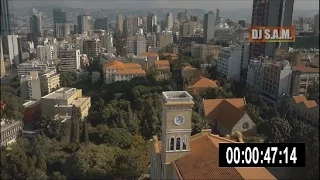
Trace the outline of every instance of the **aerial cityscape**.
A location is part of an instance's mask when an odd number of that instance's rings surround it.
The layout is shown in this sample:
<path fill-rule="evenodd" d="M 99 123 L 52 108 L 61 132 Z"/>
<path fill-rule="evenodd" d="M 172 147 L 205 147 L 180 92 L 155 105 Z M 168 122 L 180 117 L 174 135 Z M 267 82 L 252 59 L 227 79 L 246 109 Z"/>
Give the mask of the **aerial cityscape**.
<path fill-rule="evenodd" d="M 183 1 L 105 1 L 24 1 L 0 0 L 0 33 L 1 97 L 0 101 L 1 121 L 1 179 L 7 180 L 16 179 L 58 180 L 77 179 L 151 180 L 166 179 L 266 180 L 283 179 L 319 179 L 319 8 L 315 1 L 283 0 L 252 0 L 211 2 Z M 224 143 L 230 148 L 221 148 Z M 222 161 L 228 165 L 221 167 Z"/>

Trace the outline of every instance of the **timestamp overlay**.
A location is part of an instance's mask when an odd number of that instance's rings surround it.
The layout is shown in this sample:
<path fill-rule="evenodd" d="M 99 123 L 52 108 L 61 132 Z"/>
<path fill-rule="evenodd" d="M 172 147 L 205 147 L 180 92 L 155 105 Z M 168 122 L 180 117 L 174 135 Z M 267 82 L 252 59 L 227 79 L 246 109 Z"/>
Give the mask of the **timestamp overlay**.
<path fill-rule="evenodd" d="M 305 143 L 219 143 L 219 166 L 222 167 L 305 167 Z"/>

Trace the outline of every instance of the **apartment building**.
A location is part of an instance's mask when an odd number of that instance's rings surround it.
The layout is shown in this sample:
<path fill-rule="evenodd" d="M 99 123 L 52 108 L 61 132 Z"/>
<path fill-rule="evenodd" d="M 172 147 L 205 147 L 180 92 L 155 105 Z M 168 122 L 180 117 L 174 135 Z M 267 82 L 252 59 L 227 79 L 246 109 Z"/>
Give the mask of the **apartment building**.
<path fill-rule="evenodd" d="M 284 94 L 290 94 L 291 77 L 292 73 L 292 68 L 289 62 L 287 61 L 284 61 L 280 62 L 263 62 L 262 65 L 262 70 L 263 76 L 261 90 L 261 94 L 262 98 L 263 98 L 269 102 L 274 104 L 279 105 L 282 100 Z"/>
<path fill-rule="evenodd" d="M 214 39 L 220 42 L 229 43 L 231 43 L 232 37 L 232 36 L 234 33 L 234 29 L 230 27 L 227 23 L 221 23 L 215 27 L 214 31 L 215 31 L 214 33 L 215 37 Z"/>
<path fill-rule="evenodd" d="M 146 36 L 147 47 L 156 47 L 157 45 L 157 36 L 154 34 L 150 34 L 149 32 Z"/>
<path fill-rule="evenodd" d="M 168 48 L 168 46 L 172 44 L 173 42 L 173 37 L 172 32 L 161 32 L 163 33 L 158 33 L 157 36 L 157 47 L 158 47 L 164 51 L 167 52 Z"/>
<path fill-rule="evenodd" d="M 287 102 L 287 107 L 290 113 L 293 113 L 294 116 L 297 116 L 298 119 L 303 120 L 308 123 L 312 125 L 318 125 L 319 123 L 319 105 L 313 100 L 307 100 L 305 96 L 301 95 L 303 96 L 292 96 Z"/>
<path fill-rule="evenodd" d="M 113 62 L 106 63 L 104 67 L 105 81 L 106 84 L 109 84 L 116 81 L 120 81 L 129 80 L 135 77 L 141 76 L 145 76 L 146 73 L 145 72 L 142 68 L 140 64 L 132 63 L 125 63 L 118 61 L 111 61 Z"/>
<path fill-rule="evenodd" d="M 63 116 L 67 116 L 72 114 L 72 107 L 75 106 L 80 109 L 81 117 L 83 118 L 87 116 L 88 114 L 89 109 L 91 106 L 91 99 L 90 97 L 86 97 L 82 95 L 82 90 L 80 89 L 73 88 L 63 87 L 41 98 L 41 107 L 42 115 L 54 118 L 56 115 Z"/>
<path fill-rule="evenodd" d="M 75 71 L 80 69 L 80 50 L 79 50 L 68 44 L 63 44 L 60 50 L 60 68 L 61 72 Z"/>
<path fill-rule="evenodd" d="M 127 38 L 126 43 L 126 50 L 127 54 L 131 54 L 138 55 L 147 51 L 147 43 L 145 38 L 143 37 L 138 36 L 135 36 Z"/>
<path fill-rule="evenodd" d="M 51 71 L 44 73 L 39 76 L 40 80 L 41 90 L 41 95 L 43 96 L 48 94 L 52 92 L 60 87 L 60 74 L 59 74 L 55 71 Z"/>
<path fill-rule="evenodd" d="M 217 71 L 221 74 L 235 81 L 240 81 L 241 79 L 241 70 L 246 69 L 247 69 L 248 65 L 249 57 L 249 44 L 244 44 L 240 45 L 231 45 L 228 47 L 224 47 L 220 49 L 220 51 L 217 66 Z"/>
<path fill-rule="evenodd" d="M 312 86 L 318 86 L 319 84 L 319 68 L 315 68 L 307 67 L 303 65 L 298 65 L 293 67 L 292 74 L 291 90 L 291 94 L 308 96 L 308 94 L 307 90 Z"/>
<path fill-rule="evenodd" d="M 20 120 L 14 121 L 16 120 L 2 119 L 1 120 L 1 147 L 6 147 L 11 144 L 15 142 L 16 142 L 16 140 L 21 134 L 22 127 L 22 123 Z"/>
<path fill-rule="evenodd" d="M 252 86 L 254 88 L 259 91 L 261 87 L 262 83 L 263 74 L 262 71 L 262 61 L 257 59 L 258 60 L 250 60 L 249 67 L 248 65 L 247 77 L 246 81 L 248 85 Z"/>
<path fill-rule="evenodd" d="M 91 39 L 87 40 L 84 40 L 83 45 L 83 54 L 88 54 L 86 55 L 90 58 L 100 57 L 99 56 L 101 52 L 101 41 L 98 39 Z"/>
<path fill-rule="evenodd" d="M 180 34 L 185 37 L 188 36 L 190 36 L 194 34 L 195 30 L 195 23 L 191 21 L 190 22 L 186 22 L 181 25 L 180 30 Z"/>
<path fill-rule="evenodd" d="M 218 59 L 221 46 L 215 45 L 197 44 L 193 44 L 191 47 L 191 56 L 195 58 L 200 60 L 205 61 L 208 56 L 212 56 L 217 59 Z"/>
<path fill-rule="evenodd" d="M 49 61 L 53 60 L 54 56 L 53 58 L 54 51 L 53 53 L 54 49 L 53 46 L 49 45 L 38 45 L 37 48 L 37 56 L 40 61 Z"/>
<path fill-rule="evenodd" d="M 159 61 L 155 61 L 154 68 L 154 69 L 156 73 L 156 79 L 159 81 L 165 80 L 169 80 L 171 78 L 170 65 L 169 60 L 157 60 Z"/>
<path fill-rule="evenodd" d="M 107 32 L 103 35 L 102 40 L 102 47 L 105 48 L 107 53 L 114 53 L 115 51 L 115 47 L 113 47 L 113 38 L 112 33 L 108 32 Z"/>
<path fill-rule="evenodd" d="M 25 100 L 40 100 L 41 98 L 41 90 L 40 79 L 38 75 L 38 71 L 31 71 L 29 75 L 22 75 L 20 81 L 21 97 Z"/>

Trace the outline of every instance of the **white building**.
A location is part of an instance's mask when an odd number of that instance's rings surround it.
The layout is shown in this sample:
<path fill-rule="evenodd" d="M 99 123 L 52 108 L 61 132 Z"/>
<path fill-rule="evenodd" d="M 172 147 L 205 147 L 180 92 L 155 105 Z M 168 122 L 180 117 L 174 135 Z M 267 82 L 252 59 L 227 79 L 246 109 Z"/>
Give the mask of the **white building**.
<path fill-rule="evenodd" d="M 107 53 L 115 53 L 115 47 L 113 47 L 113 38 L 112 33 L 108 32 L 104 34 L 102 40 L 102 47 L 105 48 Z"/>
<path fill-rule="evenodd" d="M 60 74 L 59 74 L 55 71 L 50 71 L 45 73 L 41 75 L 40 74 L 40 78 L 41 92 L 42 96 L 46 95 L 52 92 L 60 87 Z"/>
<path fill-rule="evenodd" d="M 80 63 L 80 50 L 76 49 L 70 45 L 69 44 L 65 44 L 61 47 L 60 52 L 60 64 L 61 64 L 60 68 L 61 72 L 75 71 L 80 69 L 81 64 Z"/>
<path fill-rule="evenodd" d="M 166 28 L 167 30 L 171 30 L 173 27 L 173 15 L 171 12 L 167 14 L 166 19 Z"/>
<path fill-rule="evenodd" d="M 21 91 L 21 95 L 24 100 L 40 100 L 41 98 L 41 90 L 40 79 L 38 75 L 38 71 L 31 71 L 29 75 L 25 75 L 21 76 L 20 83 Z"/>
<path fill-rule="evenodd" d="M 220 23 L 220 24 L 216 26 L 214 30 L 215 30 L 214 35 L 215 35 L 215 39 L 222 42 L 230 43 L 232 38 L 233 32 L 234 34 L 234 29 L 230 27 L 225 23 Z"/>
<path fill-rule="evenodd" d="M 296 95 L 302 95 L 307 96 L 308 94 L 307 90 L 312 86 L 319 86 L 319 68 L 315 68 L 307 67 L 303 65 L 298 65 L 294 67 L 293 68 L 292 76 L 291 93 L 292 93 Z"/>
<path fill-rule="evenodd" d="M 18 36 L 16 35 L 9 35 L 5 38 L 3 39 L 6 40 L 2 42 L 3 44 L 3 49 L 4 53 L 9 55 L 9 61 L 12 66 L 14 64 L 19 65 L 21 61 L 19 57 L 18 39 Z"/>
<path fill-rule="evenodd" d="M 249 44 L 244 44 L 240 45 L 231 45 L 228 47 L 221 48 L 217 65 L 217 71 L 221 74 L 226 76 L 231 79 L 236 81 L 240 81 L 241 79 L 241 71 L 242 69 L 246 69 L 248 67 L 249 55 Z"/>
<path fill-rule="evenodd" d="M 251 85 L 253 87 L 257 90 L 260 90 L 262 82 L 262 75 L 263 77 L 262 68 L 262 61 L 260 60 L 250 60 L 249 67 L 248 65 L 247 78 L 247 84 Z"/>
<path fill-rule="evenodd" d="M 53 60 L 53 53 L 54 49 L 53 46 L 49 45 L 38 45 L 37 48 L 37 55 L 39 60 L 42 61 L 49 61 Z"/>
<path fill-rule="evenodd" d="M 56 70 L 56 68 L 52 62 L 41 62 L 37 60 L 30 60 L 32 61 L 27 61 L 29 62 L 22 63 L 17 66 L 17 70 L 18 76 L 24 75 L 28 75 L 30 72 L 31 71 L 45 72 L 46 71 L 49 69 L 50 70 Z"/>

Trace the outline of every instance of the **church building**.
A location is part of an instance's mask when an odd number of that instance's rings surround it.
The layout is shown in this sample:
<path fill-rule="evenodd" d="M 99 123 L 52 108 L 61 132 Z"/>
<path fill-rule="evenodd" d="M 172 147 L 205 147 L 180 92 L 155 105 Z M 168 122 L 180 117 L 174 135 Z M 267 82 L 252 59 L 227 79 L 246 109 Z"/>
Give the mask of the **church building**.
<path fill-rule="evenodd" d="M 151 149 L 150 170 L 150 177 L 152 180 L 157 179 L 212 179 L 234 179 L 238 180 L 241 179 L 270 180 L 276 179 L 269 171 L 264 168 L 219 168 L 219 143 L 235 143 L 230 139 L 224 138 L 211 134 L 211 130 L 204 130 L 198 134 L 191 136 L 192 126 L 191 117 L 192 119 L 192 109 L 194 105 L 192 96 L 187 91 L 168 91 L 162 93 L 163 104 L 162 127 L 162 135 L 161 140 L 154 136 L 152 140 L 150 140 Z"/>

